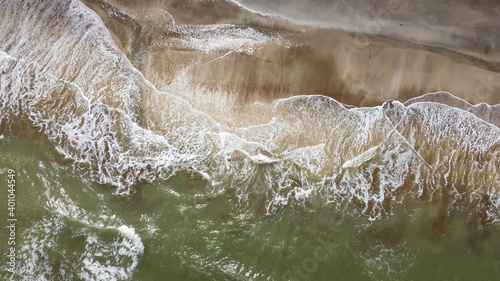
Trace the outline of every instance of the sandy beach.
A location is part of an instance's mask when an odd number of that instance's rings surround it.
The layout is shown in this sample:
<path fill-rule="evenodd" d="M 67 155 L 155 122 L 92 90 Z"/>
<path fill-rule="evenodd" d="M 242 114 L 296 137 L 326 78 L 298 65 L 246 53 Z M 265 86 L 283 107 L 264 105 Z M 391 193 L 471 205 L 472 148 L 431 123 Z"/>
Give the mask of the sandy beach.
<path fill-rule="evenodd" d="M 492 105 L 500 103 L 500 68 L 495 50 L 486 50 L 479 40 L 475 46 L 469 43 L 451 47 L 447 36 L 443 36 L 441 44 L 436 39 L 436 32 L 415 38 L 415 30 L 426 28 L 421 23 L 407 38 L 394 36 L 394 21 L 378 34 L 366 34 L 321 26 L 299 25 L 281 17 L 253 13 L 231 2 L 225 1 L 207 2 L 200 6 L 194 1 L 159 1 L 152 3 L 92 0 L 86 0 L 86 4 L 99 14 L 111 32 L 117 44 L 139 70 L 160 90 L 174 92 L 189 99 L 192 104 L 200 108 L 211 104 L 210 108 L 232 106 L 256 102 L 268 102 L 289 96 L 318 94 L 332 97 L 345 104 L 357 106 L 376 106 L 387 100 L 403 101 L 431 92 L 446 91 L 473 104 L 484 102 Z M 207 48 L 212 42 L 201 37 L 209 37 L 211 26 L 226 25 L 226 40 L 236 42 Z M 408 15 L 406 21 L 398 20 L 398 28 L 417 22 Z M 243 24 L 252 26 L 256 32 L 235 34 L 246 29 L 239 27 Z M 182 38 L 197 33 L 201 40 L 189 42 Z M 398 14 L 392 17 L 392 22 L 408 11 L 398 6 Z M 464 5 L 455 7 L 463 14 L 468 11 Z M 491 56 L 485 56 L 485 52 L 492 52 Z M 450 27 L 448 34 L 454 34 Z M 441 29 L 449 28 L 444 24 Z M 187 84 L 185 77 L 190 77 Z"/>
<path fill-rule="evenodd" d="M 1 246 L 0 280 L 249 280 L 385 280 L 498 280 L 500 269 L 500 5 L 488 0 L 415 0 L 138 0 L 0 0 L 0 174 L 6 188 L 0 189 L 0 199 L 9 206 L 0 209 L 5 224 Z"/>

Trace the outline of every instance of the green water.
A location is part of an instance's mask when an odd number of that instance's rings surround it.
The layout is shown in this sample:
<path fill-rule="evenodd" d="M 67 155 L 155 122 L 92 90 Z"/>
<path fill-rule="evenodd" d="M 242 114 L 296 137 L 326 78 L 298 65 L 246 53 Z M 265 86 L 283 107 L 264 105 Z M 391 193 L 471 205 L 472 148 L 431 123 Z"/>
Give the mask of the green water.
<path fill-rule="evenodd" d="M 284 207 L 274 216 L 265 216 L 255 206 L 245 207 L 226 194 L 208 196 L 202 182 L 182 173 L 168 181 L 141 185 L 133 197 L 126 199 L 113 197 L 113 186 L 94 184 L 84 175 L 77 176 L 67 171 L 43 136 L 34 134 L 16 138 L 4 138 L 0 142 L 2 188 L 0 195 L 2 201 L 1 218 L 7 217 L 7 183 L 8 167 L 16 170 L 16 251 L 18 262 L 15 280 L 111 280 L 115 279 L 142 280 L 496 280 L 500 269 L 500 250 L 499 229 L 494 227 L 480 233 L 470 222 L 470 215 L 466 211 L 458 212 L 444 227 L 439 227 L 433 218 L 437 212 L 429 205 L 396 210 L 391 217 L 371 224 L 363 215 L 346 215 L 327 208 L 312 210 L 296 207 Z M 124 225 L 139 237 L 143 247 L 131 247 L 132 242 L 116 230 Z M 7 241 L 9 233 L 3 219 L 0 246 L 3 254 L 8 251 Z M 4 279 L 10 276 L 5 267 L 7 260 L 5 253 L 2 257 L 2 275 Z M 89 266 L 84 257 L 98 265 L 99 270 Z"/>
<path fill-rule="evenodd" d="M 332 32 L 333 42 L 322 37 L 331 31 L 280 30 L 292 24 L 244 14 L 226 18 L 235 11 L 228 1 L 195 1 L 178 8 L 175 0 L 164 8 L 139 0 L 140 7 L 121 10 L 105 1 L 87 1 L 94 11 L 79 1 L 7 1 L 0 1 L 0 230 L 0 280 L 470 280 L 499 280 L 500 266 L 500 131 L 498 127 L 498 106 L 473 105 L 446 92 L 431 93 L 405 101 L 386 101 L 377 81 L 384 75 L 393 86 L 413 75 L 411 70 L 396 80 L 412 51 L 425 51 L 427 46 L 403 47 L 404 65 L 376 59 L 393 53 L 390 41 L 374 41 L 363 48 L 354 44 L 349 51 L 364 59 L 343 69 L 338 42 L 357 40 Z M 461 77 L 442 69 L 447 63 L 437 61 L 424 72 L 434 77 L 452 76 L 451 84 Z M 370 96 L 381 98 L 379 107 L 353 107 L 342 104 L 358 97 L 371 105 Z M 320 95 L 304 94 L 337 92 L 336 78 L 347 85 L 339 101 Z M 476 79 L 456 84 L 468 96 L 478 92 Z M 374 72 L 364 76 L 366 55 L 377 65 Z M 274 89 L 283 87 L 287 98 L 273 100 Z M 194 16 L 213 8 L 207 22 Z M 477 72 L 465 64 L 463 75 Z M 479 101 L 496 101 L 486 93 Z M 454 63 L 462 64 L 462 55 L 453 58 Z M 251 92 L 257 103 L 245 98 Z M 241 106 L 232 96 L 246 101 Z"/>

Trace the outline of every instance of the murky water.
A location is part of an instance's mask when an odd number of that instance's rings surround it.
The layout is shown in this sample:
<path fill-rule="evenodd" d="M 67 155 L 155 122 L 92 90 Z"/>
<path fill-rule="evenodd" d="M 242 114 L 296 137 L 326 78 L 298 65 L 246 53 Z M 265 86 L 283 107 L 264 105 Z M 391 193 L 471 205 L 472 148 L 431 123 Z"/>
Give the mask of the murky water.
<path fill-rule="evenodd" d="M 231 2 L 215 1 L 158 2 L 94 1 L 0 1 L 0 160 L 2 206 L 8 206 L 10 175 L 15 174 L 15 210 L 1 208 L 2 228 L 0 244 L 3 253 L 16 253 L 14 280 L 446 280 L 494 280 L 500 272 L 500 127 L 497 58 L 463 45 L 448 49 L 445 37 L 440 48 L 395 34 L 369 34 L 362 38 L 338 26 L 312 27 L 282 11 L 283 18 L 259 15 Z M 10 256 L 3 254 L 0 267 L 3 279 L 11 276 Z M 429 90 L 450 90 L 451 84 L 457 93 L 438 92 L 425 95 Z M 7 227 L 14 216 L 17 220 L 14 235 Z M 15 235 L 14 252 L 7 242 Z M 404 66 L 423 63 L 412 70 Z M 253 9 L 262 9 L 255 0 Z"/>

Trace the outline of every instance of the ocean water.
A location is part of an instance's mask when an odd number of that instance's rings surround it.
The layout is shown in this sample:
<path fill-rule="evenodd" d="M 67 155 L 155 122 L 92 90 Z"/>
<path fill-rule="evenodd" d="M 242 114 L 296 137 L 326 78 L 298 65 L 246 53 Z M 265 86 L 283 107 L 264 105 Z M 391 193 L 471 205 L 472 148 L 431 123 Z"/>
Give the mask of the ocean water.
<path fill-rule="evenodd" d="M 319 19 L 323 24 L 313 23 L 301 5 L 263 6 L 261 1 L 64 1 L 28 1 L 0 0 L 0 151 L 1 199 L 0 277 L 15 280 L 496 280 L 500 270 L 500 113 L 498 88 L 497 41 L 468 45 L 469 28 L 454 42 L 431 31 L 419 37 L 413 34 L 357 32 L 347 20 Z M 426 75 L 418 76 L 413 68 L 380 82 L 384 70 L 394 67 L 376 60 L 390 54 L 409 60 L 424 52 Z M 326 46 L 333 41 L 343 45 L 337 49 L 355 53 L 339 63 Z M 488 10 L 495 16 L 492 2 L 468 10 L 466 2 L 456 7 L 462 13 Z M 406 80 L 406 76 L 442 89 L 427 93 Z M 346 85 L 334 89 L 338 94 L 319 91 L 342 80 Z M 455 83 L 469 94 L 442 92 Z M 366 52 L 375 57 L 361 72 Z M 364 73 L 374 74 L 359 84 L 345 81 L 356 81 Z M 309 5 L 314 13 L 323 5 L 318 1 Z M 403 2 L 400 15 L 410 12 Z M 464 75 L 450 80 L 446 73 Z M 443 22 L 441 32 L 450 33 Z"/>

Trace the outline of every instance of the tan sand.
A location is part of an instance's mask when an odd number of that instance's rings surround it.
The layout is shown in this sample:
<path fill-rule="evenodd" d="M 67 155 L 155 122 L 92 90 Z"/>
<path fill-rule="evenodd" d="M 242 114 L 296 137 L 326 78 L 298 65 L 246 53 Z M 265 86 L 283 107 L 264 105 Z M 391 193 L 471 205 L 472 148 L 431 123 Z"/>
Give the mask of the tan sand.
<path fill-rule="evenodd" d="M 500 66 L 496 63 L 487 61 L 482 53 L 476 56 L 470 55 L 472 48 L 467 53 L 382 35 L 372 36 L 348 33 L 331 29 L 305 28 L 280 19 L 253 14 L 227 1 L 146 1 L 119 1 L 85 0 L 86 4 L 100 15 L 119 46 L 137 68 L 160 90 L 174 92 L 187 98 L 198 108 L 207 107 L 223 110 L 227 107 L 257 102 L 270 102 L 275 99 L 299 95 L 321 94 L 332 97 L 343 103 L 358 106 L 371 106 L 380 104 L 389 99 L 404 101 L 430 92 L 446 91 L 472 104 L 484 102 L 491 104 L 500 104 Z M 179 38 L 185 39 L 188 33 L 211 24 L 232 24 L 236 28 L 252 27 L 259 33 L 275 39 L 255 47 L 251 53 L 222 48 L 208 53 L 179 44 Z"/>

